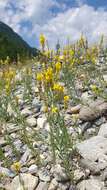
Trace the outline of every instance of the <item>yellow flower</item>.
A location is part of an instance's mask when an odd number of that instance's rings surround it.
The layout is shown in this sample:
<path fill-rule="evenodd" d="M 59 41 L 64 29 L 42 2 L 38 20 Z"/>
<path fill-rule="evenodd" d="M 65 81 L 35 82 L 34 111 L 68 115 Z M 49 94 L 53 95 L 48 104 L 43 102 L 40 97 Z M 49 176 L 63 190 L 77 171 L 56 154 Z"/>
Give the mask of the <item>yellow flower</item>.
<path fill-rule="evenodd" d="M 59 62 L 57 62 L 55 66 L 57 72 L 59 72 L 61 69 L 61 63 Z"/>
<path fill-rule="evenodd" d="M 53 90 L 56 91 L 62 92 L 63 94 L 64 90 L 64 87 L 61 85 L 57 83 L 56 82 L 53 86 Z"/>
<path fill-rule="evenodd" d="M 12 170 L 13 170 L 17 172 L 19 172 L 21 168 L 21 166 L 20 162 L 16 162 L 11 166 Z"/>
<path fill-rule="evenodd" d="M 51 82 L 53 77 L 53 70 L 50 66 L 44 73 L 45 78 L 46 82 Z"/>
<path fill-rule="evenodd" d="M 37 79 L 38 81 L 42 81 L 43 79 L 43 74 L 41 73 L 37 73 Z"/>
<path fill-rule="evenodd" d="M 91 85 L 91 87 L 92 91 L 96 92 L 98 88 L 96 85 Z"/>
<path fill-rule="evenodd" d="M 44 35 L 42 33 L 40 36 L 40 43 L 43 48 L 45 45 L 46 40 Z"/>
<path fill-rule="evenodd" d="M 58 112 L 58 108 L 54 106 L 52 106 L 52 113 L 57 113 Z"/>
<path fill-rule="evenodd" d="M 64 101 L 66 104 L 69 100 L 71 98 L 67 95 L 65 95 L 64 97 Z"/>

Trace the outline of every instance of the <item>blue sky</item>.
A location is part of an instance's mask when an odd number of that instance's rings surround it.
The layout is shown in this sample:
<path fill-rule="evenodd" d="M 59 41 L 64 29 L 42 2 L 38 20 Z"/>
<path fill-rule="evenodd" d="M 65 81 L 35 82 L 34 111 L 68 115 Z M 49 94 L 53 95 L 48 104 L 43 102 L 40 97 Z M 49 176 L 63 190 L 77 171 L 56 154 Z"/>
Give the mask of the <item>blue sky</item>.
<path fill-rule="evenodd" d="M 35 47 L 39 47 L 39 37 L 40 33 L 44 33 L 49 41 L 50 47 L 54 47 L 59 38 L 60 43 L 65 43 L 68 36 L 72 42 L 78 39 L 83 32 L 86 35 L 90 42 L 96 42 L 103 33 L 107 37 L 107 0 L 0 0 L 0 20 L 4 22 L 10 26 L 27 41 L 30 45 Z"/>

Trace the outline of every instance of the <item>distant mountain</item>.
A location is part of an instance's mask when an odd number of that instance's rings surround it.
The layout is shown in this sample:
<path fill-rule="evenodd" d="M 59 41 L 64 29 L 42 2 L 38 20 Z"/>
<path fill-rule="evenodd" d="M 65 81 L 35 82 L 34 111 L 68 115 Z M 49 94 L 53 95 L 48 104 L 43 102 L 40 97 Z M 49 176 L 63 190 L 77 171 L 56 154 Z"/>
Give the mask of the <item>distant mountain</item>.
<path fill-rule="evenodd" d="M 25 58 L 34 56 L 38 55 L 39 52 L 40 51 L 35 48 L 30 47 L 22 38 L 7 25 L 4 23 L 0 21 L 0 59 L 6 59 L 7 55 L 8 56 L 13 60 L 16 60 L 18 55 L 19 56 L 22 58 Z"/>

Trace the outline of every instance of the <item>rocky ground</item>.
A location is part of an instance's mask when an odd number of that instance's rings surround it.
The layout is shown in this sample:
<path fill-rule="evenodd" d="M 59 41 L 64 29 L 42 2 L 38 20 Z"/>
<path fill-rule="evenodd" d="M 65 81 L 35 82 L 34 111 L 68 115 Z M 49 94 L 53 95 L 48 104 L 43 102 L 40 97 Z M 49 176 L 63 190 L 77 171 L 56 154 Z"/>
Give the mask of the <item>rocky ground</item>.
<path fill-rule="evenodd" d="M 39 148 L 40 153 L 40 157 L 42 161 L 42 166 L 39 166 L 35 161 L 32 154 L 30 149 L 24 142 L 19 139 L 19 133 L 20 127 L 16 124 L 11 123 L 7 123 L 5 127 L 6 127 L 8 131 L 10 136 L 14 139 L 14 144 L 15 148 L 19 151 L 21 156 L 20 160 L 21 166 L 21 176 L 24 182 L 26 189 L 31 190 L 95 190 L 107 190 L 107 102 L 100 98 L 93 101 L 91 98 L 91 93 L 88 91 L 83 92 L 81 95 L 82 104 L 74 107 L 69 107 L 67 111 L 65 116 L 65 120 L 68 124 L 68 129 L 70 134 L 78 135 L 77 133 L 82 135 L 82 141 L 76 143 L 76 151 L 79 158 L 73 158 L 72 162 L 76 162 L 76 168 L 74 172 L 75 185 L 72 184 L 69 179 L 59 161 L 54 165 L 52 161 L 51 153 L 48 147 L 48 143 L 49 125 L 47 121 L 46 117 L 43 111 L 43 103 L 39 101 L 38 94 L 38 89 L 36 89 L 37 95 L 33 100 L 32 105 L 28 105 L 27 103 L 23 101 L 22 96 L 23 92 L 23 88 L 19 88 L 16 92 L 20 99 L 20 112 L 26 119 L 27 125 L 30 134 L 35 131 L 44 136 L 44 142 L 40 139 L 37 143 L 34 139 L 33 146 Z M 11 168 L 2 167 L 4 160 L 0 160 L 0 173 L 7 175 L 2 180 L 0 184 L 0 189 L 13 190 L 21 190 L 19 179 L 17 175 L 13 172 Z M 0 140 L 0 147 L 2 147 L 4 151 L 5 155 L 14 161 L 15 159 L 11 148 L 6 142 L 4 137 L 1 131 Z M 77 123 L 79 127 L 74 129 L 74 119 L 77 115 Z M 103 65 L 106 69 L 104 76 L 107 83 L 107 66 Z M 2 123 L 1 126 L 2 131 L 4 130 L 4 126 Z M 11 115 L 11 108 L 9 108 L 9 112 Z"/>

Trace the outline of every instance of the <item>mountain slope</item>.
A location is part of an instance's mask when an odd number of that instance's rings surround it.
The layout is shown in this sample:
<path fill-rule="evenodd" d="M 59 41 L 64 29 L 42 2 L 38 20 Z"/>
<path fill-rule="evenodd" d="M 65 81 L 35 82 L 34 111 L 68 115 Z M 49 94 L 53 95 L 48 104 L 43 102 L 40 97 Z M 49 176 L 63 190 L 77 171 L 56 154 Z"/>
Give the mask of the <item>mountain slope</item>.
<path fill-rule="evenodd" d="M 17 59 L 17 55 L 19 55 L 21 58 L 30 57 L 33 55 L 37 55 L 39 51 L 35 48 L 31 48 L 20 36 L 16 33 L 7 25 L 2 22 L 0 22 L 0 59 L 5 59 L 8 55 L 12 60 L 16 60 Z"/>

